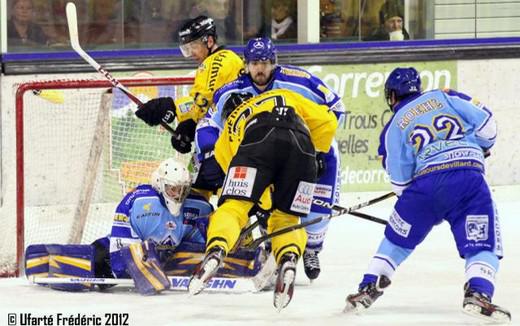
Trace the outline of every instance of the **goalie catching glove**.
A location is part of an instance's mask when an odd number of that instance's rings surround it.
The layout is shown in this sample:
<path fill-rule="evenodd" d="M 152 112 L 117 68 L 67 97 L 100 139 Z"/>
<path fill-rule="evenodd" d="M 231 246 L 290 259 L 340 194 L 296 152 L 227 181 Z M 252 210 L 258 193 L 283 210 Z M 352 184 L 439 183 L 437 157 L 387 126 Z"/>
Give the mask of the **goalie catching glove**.
<path fill-rule="evenodd" d="M 172 98 L 168 97 L 159 97 L 161 98 L 156 98 L 149 101 L 140 106 L 138 110 L 135 112 L 136 116 L 142 120 L 150 126 L 154 126 L 158 125 L 162 122 L 168 124 L 173 122 L 176 116 L 175 111 L 175 104 Z"/>

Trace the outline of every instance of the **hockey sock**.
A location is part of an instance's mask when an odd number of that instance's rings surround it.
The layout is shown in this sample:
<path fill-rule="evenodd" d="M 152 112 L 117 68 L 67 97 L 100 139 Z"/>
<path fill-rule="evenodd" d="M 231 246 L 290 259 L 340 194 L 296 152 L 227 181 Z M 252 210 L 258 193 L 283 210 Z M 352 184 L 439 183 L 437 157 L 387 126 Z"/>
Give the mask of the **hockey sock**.
<path fill-rule="evenodd" d="M 499 260 L 497 256 L 490 251 L 483 251 L 471 256 L 466 256 L 465 276 L 470 288 L 478 292 L 486 294 L 491 298 L 494 292 L 495 276 L 499 266 Z"/>
<path fill-rule="evenodd" d="M 386 238 L 384 238 L 381 243 L 376 253 L 370 263 L 366 275 L 370 275 L 375 276 L 375 279 L 369 278 L 365 281 L 365 277 L 359 287 L 362 287 L 368 283 L 376 281 L 378 275 L 385 275 L 390 279 L 398 266 L 410 255 L 413 250 L 411 249 L 404 248 L 393 243 Z"/>

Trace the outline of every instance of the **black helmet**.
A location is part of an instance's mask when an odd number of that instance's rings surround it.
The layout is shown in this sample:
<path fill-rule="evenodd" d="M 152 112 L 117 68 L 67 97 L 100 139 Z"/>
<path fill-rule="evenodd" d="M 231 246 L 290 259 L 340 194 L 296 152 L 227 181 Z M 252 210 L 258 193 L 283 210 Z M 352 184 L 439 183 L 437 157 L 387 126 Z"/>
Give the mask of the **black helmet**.
<path fill-rule="evenodd" d="M 253 94 L 252 94 L 248 92 L 239 92 L 237 93 L 232 93 L 229 97 L 225 102 L 222 109 L 221 116 L 222 120 L 225 121 L 228 117 L 236 108 L 249 99 L 253 97 Z"/>
<path fill-rule="evenodd" d="M 205 36 L 213 36 L 216 40 L 217 36 L 216 31 L 216 27 L 213 19 L 202 15 L 197 17 L 186 22 L 181 28 L 179 32 L 179 40 L 181 45 L 186 44 L 193 41 L 201 38 Z"/>

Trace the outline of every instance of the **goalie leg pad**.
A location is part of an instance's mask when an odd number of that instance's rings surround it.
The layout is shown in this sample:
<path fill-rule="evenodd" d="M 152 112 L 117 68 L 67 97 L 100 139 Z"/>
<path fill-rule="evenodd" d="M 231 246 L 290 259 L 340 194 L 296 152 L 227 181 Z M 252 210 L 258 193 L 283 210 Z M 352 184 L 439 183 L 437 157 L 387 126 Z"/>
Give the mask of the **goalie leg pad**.
<path fill-rule="evenodd" d="M 94 248 L 90 245 L 45 245 L 46 249 L 49 254 L 49 277 L 77 277 L 81 278 L 86 277 L 94 277 Z M 82 284 L 52 284 L 50 287 L 57 290 L 70 291 L 77 291 L 90 290 L 94 288 L 94 285 L 87 283 Z"/>
<path fill-rule="evenodd" d="M 169 289 L 171 285 L 169 280 L 160 266 L 159 260 L 155 251 L 155 246 L 150 242 L 146 241 L 141 243 L 135 243 L 121 249 L 122 256 L 126 264 L 127 271 L 134 281 L 137 291 L 144 295 L 151 295 L 159 293 L 165 289 Z"/>
<path fill-rule="evenodd" d="M 45 245 L 41 244 L 27 246 L 25 253 L 25 274 L 28 278 L 30 276 L 41 277 L 49 277 L 49 254 L 47 250 Z"/>

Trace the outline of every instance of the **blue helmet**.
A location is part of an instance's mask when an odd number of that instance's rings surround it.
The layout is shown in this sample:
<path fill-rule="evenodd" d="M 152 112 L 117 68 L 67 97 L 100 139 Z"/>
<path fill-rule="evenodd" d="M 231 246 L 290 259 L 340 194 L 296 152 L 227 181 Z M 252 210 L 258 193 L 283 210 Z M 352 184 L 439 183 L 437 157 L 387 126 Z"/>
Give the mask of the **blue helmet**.
<path fill-rule="evenodd" d="M 274 45 L 270 39 L 265 37 L 255 38 L 249 40 L 244 50 L 244 56 L 246 63 L 253 61 L 265 61 L 269 60 L 273 63 L 277 62 L 276 61 L 276 49 Z"/>
<path fill-rule="evenodd" d="M 415 68 L 411 67 L 407 68 L 397 68 L 392 71 L 389 76 L 385 84 L 385 97 L 387 102 L 391 107 L 391 98 L 393 93 L 397 100 L 401 100 L 409 96 L 414 95 L 421 92 L 421 82 L 419 74 Z"/>

